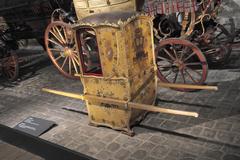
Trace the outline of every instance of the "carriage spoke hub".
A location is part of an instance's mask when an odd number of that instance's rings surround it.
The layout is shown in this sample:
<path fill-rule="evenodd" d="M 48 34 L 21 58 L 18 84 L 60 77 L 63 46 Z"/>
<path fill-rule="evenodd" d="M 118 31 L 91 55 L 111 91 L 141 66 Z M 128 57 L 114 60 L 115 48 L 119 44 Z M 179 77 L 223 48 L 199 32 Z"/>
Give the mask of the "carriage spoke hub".
<path fill-rule="evenodd" d="M 178 70 L 184 70 L 186 65 L 184 63 L 182 60 L 176 60 L 173 65 L 174 68 L 174 65 L 177 69 L 178 67 Z"/>
<path fill-rule="evenodd" d="M 67 47 L 65 48 L 63 54 L 64 52 L 63 56 L 66 57 L 71 56 L 73 53 L 72 49 L 71 49 Z"/>

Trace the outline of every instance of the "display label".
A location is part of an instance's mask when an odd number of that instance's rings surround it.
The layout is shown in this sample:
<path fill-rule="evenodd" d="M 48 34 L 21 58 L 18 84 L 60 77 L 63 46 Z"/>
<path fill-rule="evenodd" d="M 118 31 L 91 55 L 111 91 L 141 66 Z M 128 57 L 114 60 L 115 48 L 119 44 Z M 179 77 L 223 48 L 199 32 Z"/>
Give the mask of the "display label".
<path fill-rule="evenodd" d="M 25 120 L 14 127 L 14 129 L 27 133 L 34 136 L 39 136 L 46 132 L 56 125 L 56 123 L 52 121 L 50 121 L 43 119 L 34 117 L 30 117 L 26 119 Z"/>

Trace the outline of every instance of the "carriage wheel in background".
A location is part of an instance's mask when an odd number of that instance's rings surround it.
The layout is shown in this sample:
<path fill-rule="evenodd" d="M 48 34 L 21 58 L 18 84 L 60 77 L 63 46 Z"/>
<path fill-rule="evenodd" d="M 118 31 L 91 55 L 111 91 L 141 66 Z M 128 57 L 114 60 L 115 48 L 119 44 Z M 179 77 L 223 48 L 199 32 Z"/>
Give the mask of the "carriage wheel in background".
<path fill-rule="evenodd" d="M 234 34 L 235 30 L 234 23 L 229 23 L 229 26 L 218 24 L 215 26 L 209 26 L 207 29 L 206 33 L 203 35 L 202 40 L 201 42 L 200 40 L 200 46 L 199 46 L 204 54 L 206 55 L 208 62 L 214 65 L 221 65 L 226 64 L 231 54 L 232 48 L 232 43 L 234 40 Z"/>
<path fill-rule="evenodd" d="M 14 81 L 18 78 L 19 72 L 19 67 L 18 58 L 16 54 L 14 53 L 10 53 L 9 55 L 3 58 L 2 65 L 3 75 L 10 81 Z"/>
<path fill-rule="evenodd" d="M 48 54 L 53 63 L 61 73 L 65 76 L 69 78 L 78 78 L 74 75 L 80 73 L 80 59 L 79 54 L 77 50 L 77 46 L 75 42 L 74 35 L 74 34 L 71 28 L 71 25 L 60 21 L 56 21 L 49 24 L 45 32 L 45 46 Z"/>
<path fill-rule="evenodd" d="M 175 38 L 168 38 L 170 39 L 162 40 L 160 43 L 156 48 L 155 50 L 156 58 L 156 62 L 158 70 L 158 75 L 159 79 L 163 82 L 169 83 L 184 84 L 203 84 L 205 81 L 207 77 L 208 69 L 208 65 L 205 57 L 199 49 L 198 47 L 197 47 L 192 43 L 186 40 Z M 185 89 L 177 89 L 175 90 L 182 91 L 191 91 L 193 90 Z"/>

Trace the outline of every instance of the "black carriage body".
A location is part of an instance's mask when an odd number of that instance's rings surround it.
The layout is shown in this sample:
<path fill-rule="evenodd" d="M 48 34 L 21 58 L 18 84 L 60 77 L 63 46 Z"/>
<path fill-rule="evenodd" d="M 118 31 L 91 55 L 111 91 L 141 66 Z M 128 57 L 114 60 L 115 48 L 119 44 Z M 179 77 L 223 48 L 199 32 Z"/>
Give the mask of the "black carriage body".
<path fill-rule="evenodd" d="M 8 27 L 8 33 L 10 33 L 16 40 L 23 39 L 29 39 L 34 38 L 38 39 L 43 38 L 44 34 L 44 31 L 46 27 L 50 21 L 50 18 L 53 11 L 58 8 L 61 8 L 67 11 L 71 10 L 71 5 L 72 1 L 70 0 L 0 0 L 0 15 L 4 20 Z"/>

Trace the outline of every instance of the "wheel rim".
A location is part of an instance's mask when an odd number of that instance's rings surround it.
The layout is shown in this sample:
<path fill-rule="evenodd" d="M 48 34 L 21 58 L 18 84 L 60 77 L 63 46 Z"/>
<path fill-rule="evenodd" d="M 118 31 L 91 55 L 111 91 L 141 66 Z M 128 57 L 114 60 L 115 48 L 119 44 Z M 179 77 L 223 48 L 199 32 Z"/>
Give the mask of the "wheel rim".
<path fill-rule="evenodd" d="M 10 53 L 10 56 L 4 58 L 3 63 L 3 71 L 4 75 L 9 81 L 13 81 L 17 79 L 19 71 L 18 60 L 17 55 L 12 53 L 11 55 Z"/>
<path fill-rule="evenodd" d="M 188 84 L 203 84 L 205 81 L 207 77 L 208 66 L 206 60 L 205 56 L 202 53 L 195 45 L 190 42 L 186 40 L 171 38 L 172 39 L 168 39 L 161 41 L 159 46 L 158 47 L 157 46 L 155 51 L 156 55 L 156 62 L 158 70 L 158 77 L 159 77 L 161 81 L 169 83 Z M 191 91 L 193 90 L 183 89 L 176 89 L 174 90 L 185 91 Z"/>
<path fill-rule="evenodd" d="M 73 32 L 70 25 L 63 22 L 57 21 L 58 22 L 54 22 L 50 23 L 45 32 L 45 44 L 47 52 L 49 56 L 53 63 L 61 73 L 65 76 L 69 78 L 78 78 L 74 75 L 79 74 L 80 74 L 80 59 L 75 41 Z"/>

